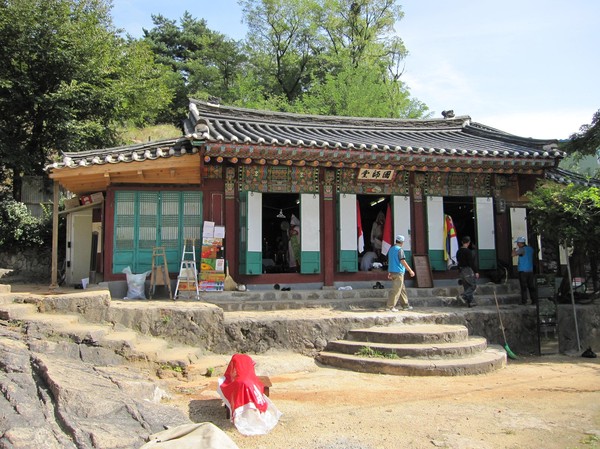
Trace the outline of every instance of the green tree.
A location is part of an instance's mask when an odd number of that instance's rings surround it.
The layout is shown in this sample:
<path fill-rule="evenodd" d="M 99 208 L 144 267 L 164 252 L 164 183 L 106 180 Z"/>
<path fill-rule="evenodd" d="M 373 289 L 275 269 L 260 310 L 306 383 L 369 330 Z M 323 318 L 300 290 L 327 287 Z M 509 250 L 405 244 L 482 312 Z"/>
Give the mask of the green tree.
<path fill-rule="evenodd" d="M 0 102 L 0 159 L 2 181 L 12 182 L 14 198 L 19 198 L 21 176 L 27 174 L 41 174 L 49 158 L 59 150 L 72 151 L 108 146 L 119 142 L 117 132 L 118 127 L 131 121 L 139 125 L 154 118 L 160 108 L 171 100 L 172 94 L 166 86 L 167 70 L 154 64 L 153 55 L 144 44 L 124 40 L 112 25 L 109 14 L 110 4 L 109 0 L 6 0 L 0 3 Z"/>
<path fill-rule="evenodd" d="M 585 124 L 581 126 L 579 132 L 575 133 L 562 145 L 562 149 L 568 153 L 573 158 L 573 162 L 577 165 L 580 160 L 586 156 L 595 156 L 600 159 L 600 109 L 593 116 L 591 124 Z M 597 169 L 594 177 L 600 177 L 600 169 Z"/>
<path fill-rule="evenodd" d="M 240 49 L 240 44 L 221 33 L 210 30 L 204 20 L 194 19 L 187 10 L 177 24 L 175 20 L 168 19 L 161 15 L 152 15 L 154 27 L 149 30 L 144 30 L 144 41 L 150 45 L 158 63 L 168 66 L 173 74 L 171 85 L 176 92 L 175 105 L 169 103 L 163 110 L 160 117 L 162 122 L 178 123 L 186 114 L 189 97 L 202 98 L 217 97 L 228 103 L 233 102 L 232 87 L 240 68 L 244 61 L 244 56 Z"/>
<path fill-rule="evenodd" d="M 571 184 L 566 186 L 547 181 L 539 183 L 534 190 L 528 193 L 530 212 L 528 216 L 528 223 L 536 233 L 544 237 L 545 242 L 558 246 L 573 247 L 577 253 L 584 256 L 591 264 L 594 282 L 594 291 L 598 289 L 597 261 L 600 254 L 600 189 L 596 187 L 587 187 Z"/>
<path fill-rule="evenodd" d="M 312 0 L 240 0 L 248 32 L 246 49 L 255 77 L 271 96 L 285 96 L 290 104 L 298 98 L 310 83 L 311 70 L 318 65 L 319 44 L 318 37 L 318 28 L 314 18 L 316 2 Z"/>
<path fill-rule="evenodd" d="M 426 104 L 410 97 L 409 89 L 401 80 L 402 64 L 407 52 L 401 39 L 394 35 L 394 26 L 403 16 L 400 6 L 393 0 L 240 0 L 249 29 L 248 38 L 249 63 L 247 71 L 257 83 L 254 93 L 244 88 L 245 95 L 237 100 L 243 103 L 243 98 L 252 98 L 250 106 L 261 102 L 278 105 L 281 110 L 332 115 L 407 118 L 423 117 L 427 110 Z"/>

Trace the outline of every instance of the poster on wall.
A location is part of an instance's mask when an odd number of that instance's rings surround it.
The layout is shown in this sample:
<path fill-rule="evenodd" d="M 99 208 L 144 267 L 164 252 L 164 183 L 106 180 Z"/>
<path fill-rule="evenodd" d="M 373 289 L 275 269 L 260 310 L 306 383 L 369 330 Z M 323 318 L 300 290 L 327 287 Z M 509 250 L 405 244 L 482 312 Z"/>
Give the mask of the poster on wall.
<path fill-rule="evenodd" d="M 225 270 L 223 241 L 225 236 L 225 230 L 223 226 L 215 226 L 213 222 L 205 222 L 203 229 L 203 235 L 201 251 L 199 289 L 202 291 L 224 291 Z"/>

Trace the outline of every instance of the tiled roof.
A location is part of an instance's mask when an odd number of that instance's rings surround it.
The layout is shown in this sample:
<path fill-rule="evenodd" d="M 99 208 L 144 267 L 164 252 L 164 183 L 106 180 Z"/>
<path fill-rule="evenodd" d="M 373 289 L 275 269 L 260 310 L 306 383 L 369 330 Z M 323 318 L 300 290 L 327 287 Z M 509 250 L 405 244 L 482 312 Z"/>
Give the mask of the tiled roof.
<path fill-rule="evenodd" d="M 180 156 L 199 152 L 198 143 L 207 145 L 206 157 L 224 155 L 223 146 L 246 148 L 246 157 L 252 152 L 247 148 L 254 146 L 275 150 L 283 147 L 286 151 L 298 149 L 295 159 L 318 159 L 334 153 L 338 159 L 352 155 L 390 156 L 395 155 L 395 159 L 417 155 L 432 157 L 450 157 L 457 162 L 462 158 L 484 158 L 488 160 L 520 160 L 522 164 L 552 166 L 556 160 L 564 157 L 565 153 L 557 149 L 557 140 L 541 140 L 515 136 L 481 124 L 472 122 L 469 116 L 439 119 L 392 119 L 320 116 L 284 113 L 220 106 L 191 99 L 189 117 L 183 122 L 184 136 L 178 138 L 125 146 L 77 152 L 64 152 L 61 160 L 47 166 L 46 170 L 135 162 Z"/>
<path fill-rule="evenodd" d="M 446 119 L 390 119 L 319 116 L 272 112 L 220 106 L 191 99 L 189 116 L 184 125 L 184 131 L 187 137 L 211 143 L 246 145 L 266 145 L 323 149 L 360 150 L 397 153 L 433 154 L 517 158 L 563 158 L 565 153 L 557 150 L 557 140 L 540 140 L 515 136 L 471 121 L 470 117 L 466 116 Z"/>
<path fill-rule="evenodd" d="M 95 150 L 76 152 L 63 152 L 61 161 L 48 165 L 45 170 L 59 169 L 69 167 L 84 167 L 94 165 L 101 165 L 145 161 L 199 152 L 198 148 L 192 147 L 188 138 L 180 138 L 149 142 L 144 144 L 138 144 Z"/>
<path fill-rule="evenodd" d="M 587 187 L 600 187 L 600 180 L 595 178 L 589 178 L 568 170 L 561 169 L 557 167 L 552 169 L 545 172 L 545 178 L 561 184 L 573 184 L 582 186 Z"/>

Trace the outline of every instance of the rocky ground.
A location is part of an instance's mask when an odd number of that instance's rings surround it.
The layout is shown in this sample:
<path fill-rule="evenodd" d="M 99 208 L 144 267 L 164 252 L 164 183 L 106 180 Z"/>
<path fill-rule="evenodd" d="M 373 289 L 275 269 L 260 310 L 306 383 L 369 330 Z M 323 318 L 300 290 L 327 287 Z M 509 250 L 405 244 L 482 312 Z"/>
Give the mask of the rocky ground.
<path fill-rule="evenodd" d="M 287 352 L 269 352 L 252 356 L 257 363 L 257 375 L 269 375 L 273 384 L 270 397 L 284 415 L 271 434 L 248 438 L 240 434 L 228 419 L 216 392 L 217 378 L 228 364 L 231 354 L 206 356 L 184 373 L 167 369 L 158 371 L 126 362 L 109 351 L 85 343 L 52 341 L 37 335 L 31 328 L 26 336 L 18 323 L 0 322 L 0 448 L 79 448 L 102 449 L 139 448 L 150 435 L 167 427 L 192 422 L 212 422 L 232 438 L 241 449 L 282 449 L 513 448 L 548 448 L 573 449 L 600 448 L 600 359 L 581 358 L 579 354 L 536 357 L 519 354 L 519 360 L 509 360 L 506 368 L 487 375 L 451 377 L 411 377 L 365 374 L 338 370 L 317 365 L 313 358 Z"/>
<path fill-rule="evenodd" d="M 600 364 L 597 359 L 561 356 L 525 357 L 510 361 L 505 369 L 486 375 L 454 377 L 406 377 L 355 373 L 317 366 L 313 359 L 289 353 L 274 353 L 254 356 L 258 374 L 269 374 L 273 383 L 270 398 L 284 414 L 277 427 L 268 435 L 256 437 L 243 437 L 226 418 L 215 390 L 217 379 L 197 375 L 205 371 L 211 361 L 197 365 L 190 381 L 167 379 L 161 381 L 168 390 L 176 393 L 168 402 L 187 413 L 194 422 L 210 421 L 225 431 L 243 449 L 363 449 L 430 448 L 476 449 L 497 448 L 600 448 Z"/>

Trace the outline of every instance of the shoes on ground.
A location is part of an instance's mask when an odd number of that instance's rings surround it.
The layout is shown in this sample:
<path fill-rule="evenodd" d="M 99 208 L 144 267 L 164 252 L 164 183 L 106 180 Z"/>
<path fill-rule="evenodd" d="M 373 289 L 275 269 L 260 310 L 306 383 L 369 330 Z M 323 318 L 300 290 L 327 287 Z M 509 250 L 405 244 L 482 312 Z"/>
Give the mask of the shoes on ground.
<path fill-rule="evenodd" d="M 468 303 L 468 307 L 471 308 L 477 306 L 477 303 L 474 301 L 472 301 Z"/>
<path fill-rule="evenodd" d="M 396 312 L 400 311 L 395 307 L 393 307 L 388 309 L 390 310 L 388 311 L 392 312 Z"/>
<path fill-rule="evenodd" d="M 411 306 L 406 306 L 401 308 L 403 309 L 401 310 L 413 310 L 413 307 Z"/>

